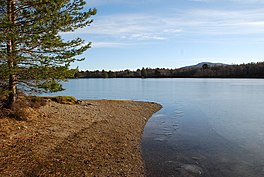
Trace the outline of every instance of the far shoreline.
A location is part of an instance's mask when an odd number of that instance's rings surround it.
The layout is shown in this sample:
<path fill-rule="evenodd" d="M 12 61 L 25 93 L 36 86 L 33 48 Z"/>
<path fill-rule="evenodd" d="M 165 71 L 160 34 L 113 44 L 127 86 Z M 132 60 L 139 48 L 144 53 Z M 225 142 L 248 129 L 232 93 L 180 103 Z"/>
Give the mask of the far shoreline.
<path fill-rule="evenodd" d="M 264 77 L 228 77 L 230 78 L 224 77 L 173 77 L 175 78 L 169 77 L 151 78 L 147 78 L 127 77 L 126 78 L 118 77 L 119 78 L 115 77 L 117 78 L 67 78 L 67 80 L 85 79 L 140 79 L 144 80 L 153 79 L 231 79 L 229 80 L 234 79 L 257 79 L 259 80 L 264 79 Z"/>

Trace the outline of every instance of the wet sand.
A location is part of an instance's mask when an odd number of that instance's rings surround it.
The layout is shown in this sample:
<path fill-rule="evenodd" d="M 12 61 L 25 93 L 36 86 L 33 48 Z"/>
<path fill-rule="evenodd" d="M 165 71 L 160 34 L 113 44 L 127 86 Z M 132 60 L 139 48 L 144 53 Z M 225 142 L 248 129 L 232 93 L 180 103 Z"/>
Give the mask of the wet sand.
<path fill-rule="evenodd" d="M 144 165 L 141 155 L 140 146 L 141 138 L 146 121 L 150 118 L 152 114 L 161 108 L 159 104 L 152 103 L 129 101 L 116 101 L 99 100 L 95 101 L 83 101 L 77 105 L 67 105 L 50 102 L 47 105 L 36 110 L 30 110 L 32 113 L 27 121 L 18 121 L 0 117 L 0 176 L 99 176 L 145 176 Z"/>

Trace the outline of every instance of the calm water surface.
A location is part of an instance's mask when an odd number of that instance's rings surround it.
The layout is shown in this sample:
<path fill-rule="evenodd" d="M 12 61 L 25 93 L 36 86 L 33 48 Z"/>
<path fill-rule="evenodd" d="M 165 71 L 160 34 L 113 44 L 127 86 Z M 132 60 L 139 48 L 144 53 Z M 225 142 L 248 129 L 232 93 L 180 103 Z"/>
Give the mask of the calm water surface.
<path fill-rule="evenodd" d="M 169 176 L 188 177 L 198 176 L 207 177 L 264 177 L 264 80 L 246 79 L 133 79 L 74 79 L 64 84 L 66 91 L 58 94 L 62 95 L 72 95 L 80 99 L 124 99 L 148 101 L 153 101 L 163 105 L 163 109 L 155 114 L 153 116 L 146 125 L 143 137 L 142 146 L 142 151 L 148 176 L 153 177 L 165 177 Z"/>

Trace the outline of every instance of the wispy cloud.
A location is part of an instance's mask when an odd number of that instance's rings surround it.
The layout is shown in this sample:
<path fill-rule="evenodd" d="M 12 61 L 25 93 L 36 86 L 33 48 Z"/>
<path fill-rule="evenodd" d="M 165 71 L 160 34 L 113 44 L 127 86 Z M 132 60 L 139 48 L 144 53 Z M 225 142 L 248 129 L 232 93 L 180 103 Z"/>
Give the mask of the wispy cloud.
<path fill-rule="evenodd" d="M 143 14 L 121 14 L 98 17 L 89 29 L 84 28 L 76 31 L 78 33 L 110 36 L 122 39 L 155 40 L 159 40 L 174 36 L 180 33 L 191 33 L 198 34 L 196 33 L 217 34 L 242 34 L 263 33 L 264 21 L 264 9 L 252 10 L 236 10 L 232 11 L 228 10 L 195 9 L 194 9 L 191 10 L 173 14 L 165 14 L 164 16 Z"/>
<path fill-rule="evenodd" d="M 136 4 L 134 5 L 145 4 L 158 2 L 162 2 L 165 0 L 89 0 L 91 1 L 87 3 L 90 5 L 95 6 L 105 5 L 112 4 Z"/>
<path fill-rule="evenodd" d="M 120 48 L 128 46 L 130 44 L 125 43 L 111 42 L 93 42 L 92 45 L 93 48 Z"/>
<path fill-rule="evenodd" d="M 184 15 L 186 19 L 182 23 L 184 29 L 188 28 L 188 30 L 194 33 L 202 34 L 215 35 L 243 35 L 258 34 L 263 33 L 264 16 L 263 11 L 264 9 L 252 10 L 232 10 L 234 11 L 226 10 L 221 10 L 201 9 L 193 10 Z"/>
<path fill-rule="evenodd" d="M 246 4 L 252 4 L 252 3 L 256 4 L 260 3 L 264 3 L 264 1 L 262 0 L 190 0 L 188 1 L 201 2 L 231 2 Z"/>
<path fill-rule="evenodd" d="M 175 33 L 179 33 L 183 30 L 176 28 L 176 27 L 166 23 L 162 18 L 146 14 L 117 14 L 119 15 L 99 16 L 91 26 L 92 27 L 77 30 L 75 33 L 84 34 L 90 34 L 111 37 L 112 39 L 119 40 L 125 39 L 126 40 L 148 41 L 153 40 L 165 40 L 170 34 Z"/>
<path fill-rule="evenodd" d="M 151 42 L 174 39 L 180 36 L 191 37 L 211 36 L 212 38 L 217 35 L 230 36 L 250 37 L 250 35 L 257 35 L 264 34 L 263 30 L 264 28 L 264 8 L 253 9 L 249 10 L 226 10 L 204 9 L 190 9 L 183 11 L 176 10 L 175 12 L 171 13 L 157 14 L 139 13 L 135 14 L 131 13 L 114 14 L 105 16 L 101 16 L 95 17 L 94 23 L 89 27 L 77 30 L 74 34 L 93 36 L 98 41 L 104 41 L 100 42 L 94 43 L 93 47 L 119 47 L 130 46 L 127 44 L 136 43 Z M 239 0 L 232 0 L 235 1 Z"/>
<path fill-rule="evenodd" d="M 96 6 L 111 4 L 137 4 L 135 5 L 143 4 L 147 4 L 152 3 L 150 4 L 157 3 L 161 3 L 159 2 L 166 3 L 171 3 L 171 0 L 132 0 L 134 1 L 130 0 L 90 0 L 88 3 L 89 5 Z M 262 0 L 188 0 L 186 1 L 197 2 L 207 2 L 211 3 L 219 2 L 223 3 L 224 2 L 230 3 L 231 2 L 239 4 L 257 4 L 262 3 L 263 5 L 264 1 Z"/>
<path fill-rule="evenodd" d="M 122 1 L 124 0 L 90 0 L 90 2 L 87 2 L 89 6 L 100 5 L 110 4 L 117 3 L 121 3 L 126 1 L 127 0 Z"/>

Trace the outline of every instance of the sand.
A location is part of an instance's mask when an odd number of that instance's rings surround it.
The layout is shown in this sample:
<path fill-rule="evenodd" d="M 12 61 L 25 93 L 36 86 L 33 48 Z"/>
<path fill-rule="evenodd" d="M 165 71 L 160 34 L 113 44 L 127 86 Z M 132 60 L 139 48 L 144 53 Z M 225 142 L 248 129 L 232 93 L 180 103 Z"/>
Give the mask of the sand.
<path fill-rule="evenodd" d="M 144 164 L 141 156 L 140 147 L 141 138 L 146 121 L 150 118 L 152 114 L 161 108 L 159 104 L 152 103 L 129 101 L 116 101 L 98 100 L 96 101 L 83 101 L 77 105 L 68 105 L 55 103 L 50 101 L 47 105 L 36 110 L 31 110 L 34 114 L 29 117 L 27 121 L 20 121 L 4 118 L 0 118 L 0 177 L 11 176 L 103 176 L 145 176 L 144 168 Z"/>

